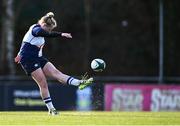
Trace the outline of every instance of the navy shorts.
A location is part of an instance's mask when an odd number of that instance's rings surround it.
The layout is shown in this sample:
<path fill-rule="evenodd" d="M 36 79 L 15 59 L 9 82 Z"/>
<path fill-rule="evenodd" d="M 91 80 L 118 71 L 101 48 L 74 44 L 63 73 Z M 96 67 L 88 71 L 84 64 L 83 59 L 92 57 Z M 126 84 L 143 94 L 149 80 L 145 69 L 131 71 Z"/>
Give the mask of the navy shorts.
<path fill-rule="evenodd" d="M 38 69 L 39 68 L 43 68 L 47 62 L 50 62 L 44 57 L 39 57 L 33 58 L 35 57 L 31 58 L 33 57 L 29 58 L 22 58 L 20 62 L 21 65 L 24 70 L 28 76 L 30 76 L 32 72 Z"/>

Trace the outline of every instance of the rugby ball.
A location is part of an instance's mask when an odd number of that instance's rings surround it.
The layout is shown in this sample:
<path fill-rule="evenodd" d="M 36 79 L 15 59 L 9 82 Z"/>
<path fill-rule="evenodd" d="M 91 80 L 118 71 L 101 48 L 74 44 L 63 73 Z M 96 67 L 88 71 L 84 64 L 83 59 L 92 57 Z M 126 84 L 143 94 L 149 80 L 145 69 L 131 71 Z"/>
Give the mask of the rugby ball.
<path fill-rule="evenodd" d="M 106 64 L 104 60 L 100 59 L 97 58 L 97 59 L 92 60 L 91 65 L 92 70 L 96 72 L 101 72 L 106 68 Z"/>

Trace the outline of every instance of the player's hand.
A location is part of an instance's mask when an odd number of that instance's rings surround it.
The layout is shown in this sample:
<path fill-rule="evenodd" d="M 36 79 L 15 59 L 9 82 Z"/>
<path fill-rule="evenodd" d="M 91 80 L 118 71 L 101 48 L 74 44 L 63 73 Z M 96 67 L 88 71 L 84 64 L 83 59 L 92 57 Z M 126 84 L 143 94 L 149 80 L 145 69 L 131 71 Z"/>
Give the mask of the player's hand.
<path fill-rule="evenodd" d="M 72 38 L 72 37 L 71 33 L 62 33 L 61 36 L 64 37 L 68 38 Z"/>
<path fill-rule="evenodd" d="M 14 58 L 14 60 L 18 65 L 20 63 L 21 57 L 22 56 L 18 55 Z"/>

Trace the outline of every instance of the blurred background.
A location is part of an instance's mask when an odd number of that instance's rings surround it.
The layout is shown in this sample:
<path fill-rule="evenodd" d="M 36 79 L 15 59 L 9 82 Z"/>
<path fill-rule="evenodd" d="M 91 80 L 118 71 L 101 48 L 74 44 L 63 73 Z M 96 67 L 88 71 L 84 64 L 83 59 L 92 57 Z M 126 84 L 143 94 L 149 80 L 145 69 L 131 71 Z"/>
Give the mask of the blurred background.
<path fill-rule="evenodd" d="M 78 2 L 73 0 L 38 0 L 34 1 L 24 0 L 0 0 L 0 68 L 0 104 L 0 110 L 44 110 L 46 109 L 40 98 L 38 86 L 32 80 L 30 77 L 26 76 L 20 65 L 14 64 L 14 58 L 17 54 L 21 45 L 22 38 L 31 25 L 37 22 L 42 16 L 51 11 L 55 13 L 55 18 L 58 24 L 57 31 L 68 32 L 72 33 L 73 39 L 56 38 L 50 39 L 46 39 L 46 45 L 44 49 L 44 53 L 48 58 L 58 69 L 67 74 L 78 77 L 87 72 L 95 78 L 95 83 L 90 87 L 85 90 L 81 91 L 74 87 L 58 85 L 57 81 L 50 78 L 48 79 L 51 95 L 53 97 L 55 106 L 60 110 L 92 110 L 125 111 L 180 111 L 180 77 L 180 53 L 179 46 L 180 20 L 179 7 L 180 1 L 176 0 L 138 0 L 134 1 L 130 0 L 78 0 Z M 104 60 L 107 65 L 106 69 L 101 73 L 93 72 L 90 67 L 90 62 L 96 58 L 100 58 Z"/>

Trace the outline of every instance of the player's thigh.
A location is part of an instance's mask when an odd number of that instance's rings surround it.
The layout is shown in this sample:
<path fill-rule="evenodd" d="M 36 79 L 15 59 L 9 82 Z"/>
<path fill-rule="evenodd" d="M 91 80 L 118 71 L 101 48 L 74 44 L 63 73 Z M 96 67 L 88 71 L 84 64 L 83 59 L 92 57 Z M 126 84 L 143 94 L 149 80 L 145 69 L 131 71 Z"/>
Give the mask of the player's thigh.
<path fill-rule="evenodd" d="M 46 78 L 44 74 L 44 73 L 41 68 L 38 68 L 38 69 L 32 72 L 31 75 L 32 77 L 40 87 L 48 88 L 47 87 L 47 83 Z"/>
<path fill-rule="evenodd" d="M 46 76 L 50 77 L 54 77 L 58 74 L 63 74 L 50 62 L 46 63 L 47 64 L 43 67 L 43 71 Z"/>

